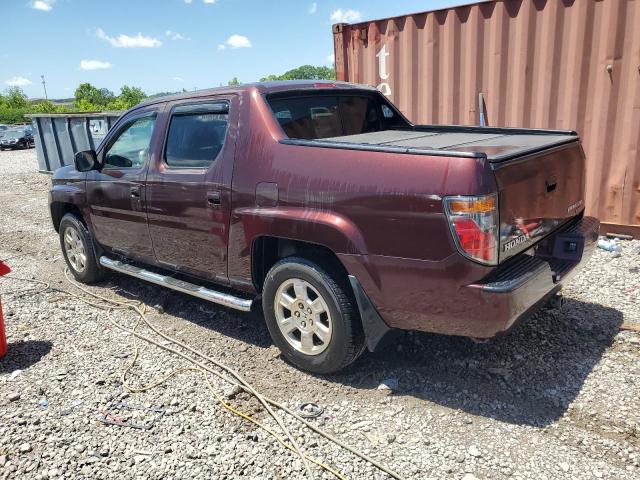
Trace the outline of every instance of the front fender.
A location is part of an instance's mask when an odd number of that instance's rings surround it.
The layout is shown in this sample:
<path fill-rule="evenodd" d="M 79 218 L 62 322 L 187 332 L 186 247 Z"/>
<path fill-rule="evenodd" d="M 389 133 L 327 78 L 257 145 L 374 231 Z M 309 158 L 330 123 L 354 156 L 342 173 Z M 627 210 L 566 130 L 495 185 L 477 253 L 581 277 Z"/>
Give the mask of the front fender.
<path fill-rule="evenodd" d="M 59 223 L 62 217 L 71 207 L 79 212 L 88 227 L 91 229 L 90 221 L 88 213 L 86 197 L 85 178 L 84 174 L 70 175 L 66 178 L 60 179 L 54 175 L 53 181 L 53 185 L 49 192 L 49 204 L 51 217 L 54 227 L 57 232 Z"/>
<path fill-rule="evenodd" d="M 80 185 L 76 184 L 61 184 L 55 185 L 50 189 L 49 195 L 50 203 L 64 203 L 74 205 L 80 208 L 86 204 L 86 192 L 84 188 L 84 184 Z"/>

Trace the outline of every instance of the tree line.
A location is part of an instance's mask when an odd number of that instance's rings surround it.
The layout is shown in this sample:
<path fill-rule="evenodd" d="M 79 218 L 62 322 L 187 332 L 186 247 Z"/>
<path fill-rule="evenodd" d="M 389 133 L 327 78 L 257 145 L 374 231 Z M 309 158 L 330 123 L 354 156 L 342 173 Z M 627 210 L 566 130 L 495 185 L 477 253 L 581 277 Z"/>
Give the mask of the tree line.
<path fill-rule="evenodd" d="M 12 87 L 0 94 L 0 123 L 16 124 L 21 123 L 29 123 L 26 114 L 51 113 L 65 113 L 96 112 L 108 110 L 126 110 L 141 102 L 146 96 L 142 89 L 125 85 L 120 90 L 120 94 L 116 95 L 111 91 L 105 88 L 99 88 L 89 83 L 82 83 L 76 88 L 73 101 L 69 103 L 55 103 L 49 100 L 43 100 L 31 101 L 20 87 Z"/>
<path fill-rule="evenodd" d="M 280 75 L 273 74 L 260 78 L 259 82 L 286 80 L 335 80 L 335 69 L 332 67 L 322 66 L 302 65 L 302 66 L 292 69 Z M 231 86 L 239 85 L 242 83 L 237 77 L 233 77 L 227 84 Z"/>
<path fill-rule="evenodd" d="M 122 86 L 118 95 L 105 88 L 99 88 L 89 83 L 82 83 L 76 88 L 73 100 L 67 103 L 57 103 L 47 100 L 30 101 L 26 95 L 20 87 L 12 87 L 0 94 L 0 123 L 16 124 L 21 123 L 29 123 L 26 114 L 31 114 L 95 112 L 110 110 L 126 110 L 148 98 L 141 88 L 126 85 Z M 260 78 L 260 81 L 293 80 L 335 80 L 335 68 L 324 66 L 303 65 L 279 75 L 273 74 Z M 235 77 L 229 81 L 229 85 L 241 85 L 240 79 Z"/>

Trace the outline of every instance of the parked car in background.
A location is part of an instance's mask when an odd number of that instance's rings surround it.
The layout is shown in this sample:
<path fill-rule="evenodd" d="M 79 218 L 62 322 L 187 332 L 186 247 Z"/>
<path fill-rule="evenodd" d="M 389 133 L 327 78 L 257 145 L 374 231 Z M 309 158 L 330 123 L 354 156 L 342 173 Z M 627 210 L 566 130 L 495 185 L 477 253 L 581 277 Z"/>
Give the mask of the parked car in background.
<path fill-rule="evenodd" d="M 337 371 L 355 360 L 365 349 L 375 350 L 389 332 L 415 330 L 488 339 L 505 331 L 561 289 L 593 251 L 599 228 L 599 220 L 584 215 L 584 155 L 576 132 L 411 124 L 378 90 L 343 82 L 269 82 L 194 92 L 145 102 L 121 116 L 95 151 L 77 152 L 74 166 L 61 167 L 53 175 L 49 206 L 67 266 L 79 282 L 96 282 L 112 270 L 246 312 L 260 300 L 272 341 L 294 365 L 319 374 Z"/>
<path fill-rule="evenodd" d="M 0 138 L 0 150 L 20 148 L 30 148 L 35 146 L 33 131 L 32 127 L 18 127 L 16 128 L 11 128 L 4 131 L 2 138 Z"/>
<path fill-rule="evenodd" d="M 9 129 L 9 127 L 8 126 L 4 124 L 0 124 L 0 138 L 1 140 L 3 136 L 5 131 Z"/>

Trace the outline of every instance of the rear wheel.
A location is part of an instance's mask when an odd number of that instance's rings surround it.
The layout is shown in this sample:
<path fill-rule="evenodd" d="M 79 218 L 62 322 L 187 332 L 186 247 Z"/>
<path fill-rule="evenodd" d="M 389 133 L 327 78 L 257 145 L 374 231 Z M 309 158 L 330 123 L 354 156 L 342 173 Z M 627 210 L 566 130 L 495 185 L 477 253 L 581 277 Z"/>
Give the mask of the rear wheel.
<path fill-rule="evenodd" d="M 292 364 L 302 369 L 321 374 L 332 373 L 345 367 L 357 359 L 363 349 L 364 340 L 358 312 L 347 290 L 338 283 L 335 278 L 310 261 L 302 258 L 290 257 L 275 264 L 266 277 L 263 292 L 263 308 L 268 329 L 275 344 Z"/>
<path fill-rule="evenodd" d="M 62 218 L 59 228 L 60 242 L 65 260 L 69 269 L 77 281 L 84 283 L 91 283 L 102 280 L 106 277 L 106 271 L 99 266 L 94 250 L 92 236 L 86 227 L 75 215 L 68 213 Z"/>

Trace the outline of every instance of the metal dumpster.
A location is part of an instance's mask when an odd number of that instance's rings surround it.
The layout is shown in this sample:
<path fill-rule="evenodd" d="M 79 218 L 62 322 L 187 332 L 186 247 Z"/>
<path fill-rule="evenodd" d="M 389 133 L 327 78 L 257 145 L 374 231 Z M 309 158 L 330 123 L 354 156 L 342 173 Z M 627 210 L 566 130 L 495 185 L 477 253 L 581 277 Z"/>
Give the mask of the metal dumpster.
<path fill-rule="evenodd" d="M 58 168 L 72 163 L 75 153 L 82 150 L 95 149 L 100 143 L 108 131 L 123 112 L 119 111 L 70 114 L 32 114 L 28 116 L 32 119 L 39 171 L 44 172 L 52 172 Z"/>

